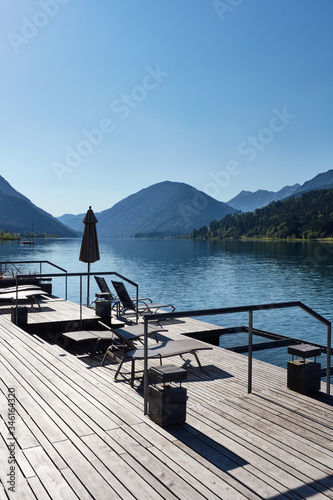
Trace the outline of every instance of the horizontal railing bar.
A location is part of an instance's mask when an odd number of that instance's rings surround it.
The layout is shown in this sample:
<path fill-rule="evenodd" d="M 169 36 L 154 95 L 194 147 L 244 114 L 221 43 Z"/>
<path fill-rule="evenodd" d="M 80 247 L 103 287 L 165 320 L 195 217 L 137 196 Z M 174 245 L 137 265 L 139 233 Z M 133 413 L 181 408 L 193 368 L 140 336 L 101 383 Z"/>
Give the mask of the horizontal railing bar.
<path fill-rule="evenodd" d="M 188 317 L 209 315 L 228 314 L 240 313 L 244 312 L 264 310 L 287 308 L 295 307 L 299 307 L 316 318 L 318 320 L 328 326 L 332 323 L 299 301 L 289 301 L 291 302 L 272 303 L 253 305 L 219 308 L 196 310 L 179 311 L 160 313 L 158 316 L 159 320 L 170 318 Z M 147 321 L 156 319 L 156 315 L 150 314 L 145 314 Z"/>
<path fill-rule="evenodd" d="M 299 307 L 322 323 L 328 327 L 327 338 L 327 377 L 326 392 L 330 395 L 330 371 L 331 373 L 330 360 L 331 330 L 331 322 L 327 320 L 322 316 L 311 309 L 300 301 L 291 301 L 287 302 L 272 303 L 242 306 L 184 311 L 176 311 L 168 313 L 152 314 L 144 314 L 144 327 L 145 331 L 144 346 L 145 355 L 144 360 L 144 414 L 147 414 L 148 402 L 148 360 L 147 356 L 148 348 L 147 338 L 148 326 L 148 322 L 154 320 L 158 317 L 158 320 L 186 317 L 197 317 L 211 315 L 215 315 L 232 314 L 246 312 L 250 312 L 249 329 L 251 332 L 251 341 L 252 339 L 252 312 L 257 311 L 279 309 L 286 308 Z M 252 350 L 249 354 L 249 387 L 251 387 L 252 381 L 252 368 L 250 364 L 252 361 Z"/>
<path fill-rule="evenodd" d="M 125 280 L 134 286 L 138 286 L 136 283 L 130 280 L 124 276 L 116 272 L 111 272 L 105 271 L 101 272 L 97 272 L 93 271 L 95 272 L 83 272 L 67 273 L 67 271 L 65 276 L 63 273 L 37 273 L 32 276 L 41 278 L 46 277 L 64 277 L 62 276 L 72 277 L 101 275 L 115 275 Z M 19 276 L 22 278 L 26 278 L 30 277 L 31 279 L 32 275 L 30 274 L 20 274 Z"/>
<path fill-rule="evenodd" d="M 48 264 L 66 273 L 67 273 L 67 271 L 61 267 L 49 261 L 45 260 L 40 260 L 36 261 L 30 260 L 23 260 L 21 261 L 0 261 L 0 267 L 1 265 L 16 264 Z M 30 275 L 29 275 L 30 277 L 32 276 Z"/>

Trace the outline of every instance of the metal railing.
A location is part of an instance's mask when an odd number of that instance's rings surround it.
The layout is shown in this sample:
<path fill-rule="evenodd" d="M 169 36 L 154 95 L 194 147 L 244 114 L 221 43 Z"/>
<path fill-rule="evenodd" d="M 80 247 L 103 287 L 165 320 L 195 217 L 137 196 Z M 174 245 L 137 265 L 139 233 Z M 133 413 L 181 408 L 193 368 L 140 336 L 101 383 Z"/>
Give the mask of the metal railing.
<path fill-rule="evenodd" d="M 327 325 L 327 365 L 326 372 L 327 376 L 326 387 L 326 393 L 330 395 L 331 347 L 331 322 L 298 300 L 289 302 L 275 303 L 233 307 L 185 311 L 180 311 L 169 313 L 162 313 L 158 315 L 158 320 L 161 321 L 165 319 L 208 316 L 239 313 L 245 312 L 249 312 L 248 345 L 248 393 L 252 393 L 252 346 L 253 324 L 253 312 L 256 311 L 268 310 L 297 307 L 300 308 L 323 324 Z M 148 411 L 148 325 L 149 321 L 156 320 L 156 315 L 152 314 L 145 314 L 144 319 L 144 409 L 145 416 Z"/>
<path fill-rule="evenodd" d="M 65 279 L 65 299 L 67 300 L 68 287 L 67 286 L 67 270 L 49 261 L 45 260 L 28 260 L 12 261 L 8 260 L 6 261 L 0 261 L 0 271 L 2 274 L 8 272 L 8 268 L 10 267 L 16 271 L 14 275 L 12 271 L 11 278 L 16 281 L 16 288 L 18 285 L 18 281 L 21 279 L 31 279 L 35 278 L 37 279 L 41 279 L 43 264 L 48 265 L 57 269 L 64 273 Z M 30 264 L 39 265 L 39 273 L 24 274 L 20 272 L 18 265 L 22 264 Z M 44 275 L 44 279 L 50 278 L 49 274 Z"/>
<path fill-rule="evenodd" d="M 67 299 L 67 282 L 68 278 L 73 277 L 79 277 L 79 285 L 80 307 L 80 325 L 82 325 L 82 309 L 83 305 L 82 294 L 83 287 L 82 280 L 83 277 L 87 277 L 89 280 L 93 275 L 100 276 L 108 276 L 112 275 L 116 276 L 130 284 L 134 286 L 136 290 L 136 295 L 134 301 L 136 305 L 136 323 L 138 323 L 139 315 L 138 311 L 139 291 L 139 285 L 131 280 L 120 274 L 116 272 L 112 271 L 97 272 L 91 273 L 86 272 L 68 273 L 66 270 L 65 274 L 61 273 L 33 274 L 34 278 L 41 279 L 39 280 L 62 277 L 65 277 L 66 281 L 66 301 Z M 31 274 L 27 275 L 21 274 L 19 276 L 20 279 L 26 279 L 31 278 Z M 17 287 L 18 285 L 18 279 L 17 281 Z"/>
<path fill-rule="evenodd" d="M 34 261 L 36 260 L 32 260 L 12 261 L 9 260 L 5 261 L 0 261 L 0 272 L 3 272 L 3 265 L 5 269 L 6 272 L 8 266 L 10 265 L 15 268 L 18 274 L 20 275 L 19 270 L 17 266 L 17 264 L 39 264 L 40 270 L 40 274 L 42 274 L 42 266 L 43 264 L 47 264 L 60 270 L 66 273 L 67 273 L 67 271 L 61 267 L 49 261 L 45 260 L 40 260 Z M 28 276 L 31 277 L 31 275 Z"/>

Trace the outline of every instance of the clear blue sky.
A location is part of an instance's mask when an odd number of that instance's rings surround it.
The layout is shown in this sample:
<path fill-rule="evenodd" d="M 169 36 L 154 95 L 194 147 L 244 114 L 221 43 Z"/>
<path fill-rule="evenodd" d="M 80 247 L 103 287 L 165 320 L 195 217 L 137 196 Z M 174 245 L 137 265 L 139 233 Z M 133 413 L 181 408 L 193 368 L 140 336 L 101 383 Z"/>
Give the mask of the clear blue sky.
<path fill-rule="evenodd" d="M 333 168 L 333 2 L 324 0 L 31 0 L 2 0 L 0 23 L 1 46 L 0 113 L 0 174 L 15 188 L 37 205 L 53 215 L 85 212 L 90 204 L 96 213 L 108 208 L 127 196 L 155 183 L 167 180 L 185 182 L 225 202 L 243 190 L 266 189 L 276 191 L 287 185 L 302 183 L 320 173 Z"/>

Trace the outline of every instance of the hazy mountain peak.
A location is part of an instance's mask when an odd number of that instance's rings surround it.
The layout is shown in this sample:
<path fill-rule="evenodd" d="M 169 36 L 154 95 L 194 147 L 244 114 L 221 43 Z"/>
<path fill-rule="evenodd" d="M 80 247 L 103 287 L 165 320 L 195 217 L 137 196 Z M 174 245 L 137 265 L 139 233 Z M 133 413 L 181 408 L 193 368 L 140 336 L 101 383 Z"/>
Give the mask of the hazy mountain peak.
<path fill-rule="evenodd" d="M 248 191 L 242 191 L 235 197 L 227 202 L 227 203 L 235 208 L 244 212 L 253 211 L 258 208 L 261 208 L 267 205 L 273 201 L 278 201 L 293 195 L 300 186 L 299 184 L 296 184 L 292 186 L 285 186 L 280 190 L 276 192 L 261 189 L 254 192 Z"/>
<path fill-rule="evenodd" d="M 163 181 L 142 189 L 117 203 L 113 207 L 98 213 L 98 231 L 101 236 L 112 237 L 131 237 L 138 233 L 147 235 L 152 233 L 162 235 L 182 235 L 196 228 L 207 226 L 214 220 L 220 220 L 230 213 L 240 210 L 245 212 L 264 207 L 273 201 L 279 201 L 305 190 L 333 188 L 333 169 L 318 175 L 301 186 L 297 184 L 290 186 L 285 186 L 277 192 L 260 189 L 255 192 L 243 190 L 235 197 L 225 203 L 217 201 L 206 194 L 183 182 Z M 76 215 L 67 214 L 58 218 L 62 222 L 78 231 L 82 231 L 82 219 L 84 214 Z"/>
<path fill-rule="evenodd" d="M 193 230 L 194 227 L 201 227 L 208 224 L 215 219 L 219 220 L 229 213 L 234 213 L 235 209 L 222 202 L 218 201 L 201 191 L 185 183 L 166 180 L 142 189 L 117 203 L 113 207 L 98 213 L 98 232 L 101 237 L 132 237 L 138 234 L 149 236 L 173 236 L 182 235 Z M 78 230 L 82 229 L 82 219 L 79 215 L 73 218 L 62 216 L 60 220 Z"/>

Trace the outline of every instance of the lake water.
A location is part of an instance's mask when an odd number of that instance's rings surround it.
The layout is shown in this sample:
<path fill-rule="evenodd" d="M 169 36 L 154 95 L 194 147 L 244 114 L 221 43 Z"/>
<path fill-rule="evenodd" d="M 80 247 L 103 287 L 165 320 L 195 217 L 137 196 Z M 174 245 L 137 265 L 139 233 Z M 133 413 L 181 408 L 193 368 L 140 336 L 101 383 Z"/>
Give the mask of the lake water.
<path fill-rule="evenodd" d="M 91 264 L 91 272 L 115 271 L 138 283 L 140 296 L 148 295 L 156 300 L 174 304 L 178 310 L 203 309 L 299 300 L 329 320 L 333 322 L 333 245 L 327 243 L 307 242 L 228 241 L 152 240 L 116 239 L 99 239 L 101 260 Z M 19 245 L 17 241 L 0 243 L 0 260 L 48 260 L 70 272 L 87 272 L 87 264 L 78 261 L 81 239 L 36 239 L 34 245 Z M 326 345 L 327 328 L 303 311 L 293 308 L 287 309 L 254 313 L 253 322 L 254 327 Z M 201 318 L 206 321 L 224 326 L 248 325 L 248 313 L 240 315 L 229 315 Z M 79 278 L 70 278 L 68 299 L 79 303 Z M 64 297 L 64 280 L 56 277 L 53 281 L 53 293 Z M 247 338 L 241 335 L 232 339 L 232 343 L 247 343 Z M 22 271 L 39 271 L 39 266 L 22 266 Z M 90 297 L 94 297 L 97 288 L 92 277 Z M 221 345 L 227 345 L 229 341 L 224 335 L 221 339 Z M 44 266 L 42 272 L 51 272 L 50 267 Z M 267 353 L 260 353 L 255 355 L 267 357 Z M 110 277 L 106 277 L 111 289 Z M 275 356 L 279 355 L 275 349 Z"/>

